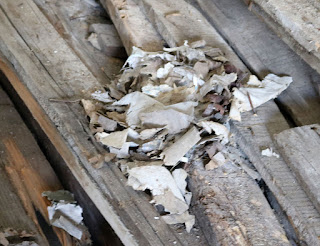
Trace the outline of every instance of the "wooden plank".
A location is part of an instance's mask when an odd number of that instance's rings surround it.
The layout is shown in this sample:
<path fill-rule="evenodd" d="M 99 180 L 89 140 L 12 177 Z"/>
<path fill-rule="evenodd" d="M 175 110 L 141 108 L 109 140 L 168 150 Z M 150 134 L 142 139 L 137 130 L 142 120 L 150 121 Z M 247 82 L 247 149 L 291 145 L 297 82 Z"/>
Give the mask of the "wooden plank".
<path fill-rule="evenodd" d="M 119 71 L 123 65 L 123 61 L 119 59 L 105 55 L 95 48 L 87 41 L 90 31 L 90 25 L 93 23 L 107 23 L 111 22 L 107 17 L 104 9 L 100 6 L 95 6 L 86 1 L 77 0 L 67 1 L 56 1 L 34 0 L 34 1 L 58 32 L 67 42 L 81 60 L 89 69 L 101 84 L 107 84 Z"/>
<path fill-rule="evenodd" d="M 252 10 L 262 17 L 291 48 L 296 52 L 312 67 L 320 73 L 320 45 L 319 41 L 320 37 L 319 26 L 320 26 L 319 15 L 319 3 L 313 4 L 317 1 L 302 0 L 296 1 L 290 1 L 286 0 L 281 2 L 272 0 L 267 2 L 262 0 L 253 0 Z"/>
<path fill-rule="evenodd" d="M 317 123 L 320 119 L 320 100 L 318 96 L 320 87 L 320 75 L 301 60 L 301 58 L 297 55 L 261 20 L 249 10 L 243 1 L 225 0 L 203 1 L 196 0 L 196 2 L 208 19 L 215 27 L 220 32 L 249 68 L 252 71 L 261 79 L 269 73 L 282 74 L 286 74 L 293 77 L 293 82 L 288 89 L 283 92 L 277 99 L 290 115 L 296 125 L 303 125 Z"/>
<path fill-rule="evenodd" d="M 289 128 L 283 116 L 274 102 L 270 101 L 257 109 L 258 113 L 258 117 L 253 116 L 250 112 L 243 114 L 242 123 L 235 122 L 232 129 L 240 146 L 246 153 L 265 181 L 277 198 L 282 207 L 288 215 L 299 235 L 300 240 L 305 241 L 311 245 L 319 245 L 319 215 L 312 205 L 305 192 L 297 183 L 296 179 L 291 173 L 286 164 L 282 159 L 276 160 L 266 158 L 261 156 L 261 148 L 268 146 L 274 147 L 272 138 L 273 134 Z M 195 17 L 201 23 L 206 23 L 206 20 L 200 19 L 200 15 L 189 6 L 186 11 L 180 6 L 185 6 L 184 1 L 175 1 L 173 4 L 168 1 L 162 1 L 144 0 L 139 3 L 145 4 L 144 9 L 146 14 L 153 23 L 155 27 L 162 26 L 156 30 L 165 37 L 170 36 L 170 40 L 181 40 L 186 39 L 185 33 L 190 33 L 192 29 L 195 36 L 200 33 L 196 25 L 189 29 L 189 21 L 181 23 L 177 23 L 179 19 L 183 21 L 189 18 Z M 227 47 L 221 37 L 216 39 L 223 43 L 211 43 L 207 41 L 209 45 L 220 47 Z M 179 14 L 173 16 L 169 23 L 164 17 L 169 10 Z M 234 55 L 227 58 L 234 64 L 240 63 L 239 59 Z M 205 25 L 207 28 L 205 33 L 212 33 L 209 25 Z M 312 223 L 309 223 L 310 214 L 313 217 Z M 306 206 L 301 206 L 301 202 L 308 205 Z M 293 195 L 297 194 L 299 199 Z M 232 52 L 229 46 L 229 53 Z M 172 27 L 177 25 L 179 28 Z M 240 68 L 244 67 L 243 63 Z"/>
<path fill-rule="evenodd" d="M 267 147 L 272 148 L 276 153 L 280 153 L 273 142 L 273 135 L 281 132 L 289 128 L 283 121 L 282 116 L 278 109 L 269 102 L 258 108 L 258 118 L 249 113 L 242 114 L 242 123 L 234 122 L 231 124 L 232 130 L 240 147 L 247 155 L 250 160 L 254 165 L 265 182 L 276 198 L 280 205 L 287 215 L 292 225 L 296 232 L 299 239 L 299 243 L 305 243 L 308 245 L 320 245 L 319 237 L 320 233 L 320 217 L 312 202 L 304 191 L 286 163 L 282 158 L 261 156 L 261 150 Z"/>
<path fill-rule="evenodd" d="M 276 135 L 275 139 L 279 147 L 279 150 L 289 166 L 293 171 L 296 177 L 306 192 L 312 200 L 315 207 L 320 211 L 320 160 L 319 156 L 320 146 L 320 125 L 316 124 L 317 125 L 311 125 L 294 128 L 284 131 Z"/>
<path fill-rule="evenodd" d="M 154 220 L 157 213 L 147 199 L 140 196 L 120 180 L 117 175 L 123 176 L 118 168 L 113 168 L 113 164 L 109 163 L 100 169 L 94 169 L 88 160 L 92 156 L 105 153 L 101 146 L 92 141 L 82 107 L 78 104 L 56 103 L 50 102 L 49 98 L 83 97 L 91 91 L 101 87 L 98 82 L 86 68 L 50 24 L 32 1 L 2 1 L 0 5 L 6 12 L 0 11 L 1 24 L 0 29 L 8 35 L 1 37 L 0 48 L 4 55 L 14 66 L 20 78 L 18 78 L 4 62 L 0 63 L 12 86 L 29 109 L 33 117 L 50 140 L 57 151 L 85 191 L 125 245 L 170 245 L 174 242 L 178 245 L 202 245 L 201 231 L 186 242 L 178 238 L 178 232 L 169 227 L 163 220 Z M 181 237 L 187 234 L 183 231 Z M 57 64 L 53 68 L 52 64 Z"/>
<path fill-rule="evenodd" d="M 219 47 L 225 54 L 228 59 L 232 60 L 233 64 L 246 73 L 248 70 L 228 45 L 211 25 L 203 17 L 199 11 L 198 11 L 192 6 L 184 1 L 176 1 L 172 2 L 162 1 L 136 1 L 153 24 L 155 28 L 162 36 L 171 48 L 172 47 L 179 46 L 183 44 L 185 40 L 192 42 L 201 39 L 205 40 L 208 45 L 213 45 L 215 48 L 218 44 Z"/>
<path fill-rule="evenodd" d="M 17 231 L 25 230 L 30 233 L 36 233 L 36 237 L 39 244 L 49 245 L 43 233 L 36 216 L 35 209 L 41 212 L 42 216 L 49 222 L 48 217 L 46 199 L 41 196 L 41 193 L 49 189 L 56 190 L 62 188 L 55 174 L 43 155 L 28 129 L 27 129 L 12 103 L 0 87 L 0 122 L 0 150 L 1 166 L 0 170 L 1 180 L 2 196 L 0 200 L 1 205 L 0 226 L 1 230 L 11 227 Z M 72 239 L 63 229 L 55 228 L 55 231 L 59 238 L 62 245 L 70 245 Z M 24 155 L 22 160 L 16 162 L 21 155 L 20 151 L 18 156 L 15 155 L 8 159 L 8 150 L 5 144 L 10 142 L 19 152 L 21 147 Z M 38 171 L 42 178 L 41 184 L 38 183 L 39 179 L 33 179 L 38 176 Z M 21 168 L 12 165 L 22 165 Z M 29 159 L 27 164 L 24 158 Z"/>
<path fill-rule="evenodd" d="M 133 0 L 128 0 L 124 1 L 120 0 L 102 0 L 100 1 L 106 10 L 108 11 L 109 15 L 118 31 L 121 39 L 128 54 L 130 54 L 133 46 L 141 48 L 143 47 L 145 51 L 157 51 L 162 50 L 164 43 L 161 37 L 155 30 L 137 5 Z"/>

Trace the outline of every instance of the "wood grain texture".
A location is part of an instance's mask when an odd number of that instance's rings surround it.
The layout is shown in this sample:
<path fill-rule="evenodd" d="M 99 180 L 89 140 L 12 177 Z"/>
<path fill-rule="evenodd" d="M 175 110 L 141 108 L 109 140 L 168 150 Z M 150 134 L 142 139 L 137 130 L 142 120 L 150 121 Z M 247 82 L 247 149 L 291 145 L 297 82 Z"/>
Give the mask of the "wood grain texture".
<path fill-rule="evenodd" d="M 320 73 L 320 67 L 319 62 L 320 58 L 319 41 L 320 33 L 318 29 L 319 27 L 319 4 L 314 1 L 302 0 L 304 1 L 269 1 L 253 0 L 251 8 L 253 12 L 262 17 L 275 32 L 296 52 L 312 67 Z"/>
<path fill-rule="evenodd" d="M 1 38 L 0 47 L 1 51 L 14 67 L 19 75 L 19 78 L 9 69 L 4 70 L 12 85 L 31 112 L 32 116 L 36 120 L 77 180 L 125 245 L 170 245 L 174 242 L 178 245 L 204 245 L 201 232 L 195 232 L 189 236 L 184 232 L 180 235 L 163 221 L 153 219 L 158 214 L 148 200 L 124 185 L 124 178 L 119 169 L 111 163 L 106 164 L 102 169 L 93 168 L 88 159 L 95 155 L 104 153 L 102 148 L 90 137 L 90 133 L 82 107 L 78 104 L 55 103 L 48 100 L 52 98 L 82 97 L 89 94 L 89 92 L 102 87 L 90 72 L 73 53 L 32 1 L 2 1 L 0 7 L 6 10 L 6 15 L 0 10 L 1 31 L 8 34 Z M 47 41 L 47 46 L 44 41 L 39 46 L 43 45 L 42 50 L 38 48 L 38 43 L 33 41 L 37 35 Z M 41 20 L 38 30 L 30 27 Z M 65 62 L 64 57 L 70 55 L 66 60 L 71 62 Z M 56 54 L 63 53 L 61 57 L 50 53 Z M 22 23 L 20 16 L 25 17 Z M 46 39 L 50 34 L 52 39 Z M 18 8 L 22 4 L 25 8 Z M 57 65 L 52 67 L 51 62 Z M 48 58 L 51 63 L 46 63 Z M 0 63 L 5 67 L 6 63 Z M 118 176 L 123 177 L 121 181 Z M 58 53 L 53 52 L 58 49 Z M 59 64 L 59 60 L 63 65 Z"/>
<path fill-rule="evenodd" d="M 290 171 L 283 159 L 266 158 L 261 156 L 261 149 L 267 146 L 272 147 L 277 151 L 273 143 L 272 135 L 289 128 L 289 126 L 277 106 L 273 101 L 269 102 L 257 108 L 258 118 L 250 112 L 242 114 L 242 122 L 234 122 L 232 125 L 232 130 L 235 135 L 240 146 L 248 156 L 259 172 L 260 174 L 277 198 L 282 207 L 289 217 L 299 236 L 300 241 L 309 243 L 311 245 L 319 245 L 319 214 L 312 205 L 312 203 L 293 175 Z M 145 4 L 144 9 L 146 14 L 159 32 L 166 39 L 168 35 L 170 40 L 178 40 L 182 37 L 187 33 L 192 31 L 198 34 L 197 30 L 197 26 L 193 26 L 188 32 L 189 22 L 185 22 L 178 24 L 176 22 L 167 24 L 168 20 L 164 19 L 165 14 L 171 9 L 175 10 L 179 17 L 172 17 L 182 20 L 186 18 L 192 18 L 200 14 L 192 14 L 196 11 L 190 11 L 191 7 L 187 7 L 189 11 L 184 12 L 183 9 L 177 6 L 185 6 L 184 1 L 176 1 L 172 4 L 174 8 L 170 8 L 172 2 L 166 1 L 143 0 L 139 4 Z M 219 47 L 225 47 L 225 42 L 221 37 L 216 39 L 217 43 L 210 42 L 207 44 Z M 241 62 L 234 53 L 230 58 L 227 53 L 227 58 L 234 64 Z M 199 32 L 198 38 L 201 38 L 201 32 Z M 212 25 L 206 27 L 213 29 Z M 209 28 L 205 33 L 210 33 Z M 175 28 L 171 26 L 179 26 L 179 28 Z M 241 68 L 246 66 L 242 63 Z M 233 52 L 229 47 L 229 52 Z M 202 18 L 199 22 L 203 23 Z M 223 43 L 219 43 L 221 39 Z M 152 7 L 153 5 L 158 7 Z M 164 27 L 160 25 L 162 23 Z"/>
<path fill-rule="evenodd" d="M 142 48 L 147 51 L 158 51 L 163 49 L 164 42 L 161 37 L 153 27 L 144 15 L 136 3 L 132 0 L 128 0 L 124 1 L 120 0 L 100 0 L 102 4 L 107 11 L 114 24 L 117 29 L 121 39 L 128 54 L 131 54 L 132 46 Z"/>
<path fill-rule="evenodd" d="M 271 148 L 279 155 L 279 151 L 275 145 L 272 136 L 286 130 L 288 126 L 281 120 L 282 116 L 278 110 L 273 107 L 270 102 L 257 109 L 265 112 L 264 114 L 258 113 L 258 118 L 248 113 L 242 114 L 243 123 L 234 122 L 231 126 L 236 138 L 237 142 L 241 148 L 247 155 L 256 168 L 263 179 L 276 198 L 280 205 L 287 215 L 298 236 L 300 244 L 315 245 L 320 245 L 319 237 L 320 233 L 320 217 L 312 202 L 295 177 L 290 169 L 282 158 L 261 156 L 261 150 L 267 147 Z"/>
<path fill-rule="evenodd" d="M 1 199 L 1 216 L 0 221 L 2 230 L 9 227 L 18 230 L 24 229 L 28 232 L 31 228 L 36 233 L 35 237 L 42 242 L 38 244 L 49 245 L 43 233 L 36 216 L 35 209 L 41 212 L 42 216 L 48 221 L 47 207 L 48 201 L 40 195 L 42 192 L 50 189 L 55 190 L 62 188 L 55 174 L 43 155 L 29 131 L 25 125 L 6 94 L 0 89 L 0 96 L 2 99 L 0 103 L 0 140 L 1 176 L 1 185 L 3 197 Z M 55 231 L 59 238 L 62 245 L 71 245 L 72 239 L 66 232 L 61 229 L 55 228 Z M 30 224 L 29 228 L 25 225 Z"/>
<path fill-rule="evenodd" d="M 293 51 L 260 19 L 250 11 L 243 1 L 225 0 L 202 1 L 198 0 L 196 2 L 207 18 L 224 37 L 245 63 L 260 79 L 264 78 L 270 72 L 276 74 L 284 75 L 285 74 L 293 77 L 293 82 L 277 99 L 291 116 L 296 125 L 303 125 L 317 123 L 320 119 L 320 100 L 319 96 L 320 88 L 320 75 L 307 64 Z"/>
<path fill-rule="evenodd" d="M 77 0 L 68 0 L 64 1 L 50 0 L 51 1 L 43 0 L 34 0 L 34 1 L 57 31 L 67 42 L 81 60 L 89 69 L 101 84 L 108 84 L 111 79 L 117 74 L 123 65 L 123 61 L 119 59 L 105 55 L 95 48 L 87 41 L 90 31 L 89 31 L 91 23 L 107 23 L 111 22 L 106 15 L 103 8 L 100 6 L 94 6 L 85 1 Z"/>
<path fill-rule="evenodd" d="M 293 171 L 296 177 L 304 189 L 311 199 L 315 207 L 320 211 L 320 160 L 319 156 L 320 146 L 320 125 L 316 124 L 317 125 L 311 125 L 294 128 L 284 131 L 276 135 L 275 138 L 281 154 L 286 161 L 291 170 Z"/>

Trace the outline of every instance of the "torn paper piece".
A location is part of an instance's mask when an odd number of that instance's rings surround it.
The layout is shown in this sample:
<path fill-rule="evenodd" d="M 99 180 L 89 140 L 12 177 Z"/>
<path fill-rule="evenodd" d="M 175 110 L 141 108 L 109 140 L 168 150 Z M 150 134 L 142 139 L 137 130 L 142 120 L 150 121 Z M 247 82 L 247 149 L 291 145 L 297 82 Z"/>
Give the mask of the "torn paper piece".
<path fill-rule="evenodd" d="M 226 160 L 224 156 L 221 152 L 218 152 L 218 153 L 214 155 L 211 159 L 207 165 L 206 163 L 205 169 L 208 170 L 212 170 L 217 168 L 225 164 L 226 162 Z"/>
<path fill-rule="evenodd" d="M 164 129 L 163 127 L 159 128 L 156 128 L 146 129 L 140 132 L 140 139 L 142 140 L 146 140 L 151 138 L 160 131 Z"/>
<path fill-rule="evenodd" d="M 88 234 L 87 228 L 84 226 L 83 221 L 82 213 L 83 211 L 81 207 L 77 205 L 75 201 L 70 201 L 72 194 L 66 191 L 60 191 L 55 192 L 47 191 L 42 193 L 42 196 L 46 196 L 51 202 L 51 206 L 47 207 L 48 211 L 48 215 L 51 225 L 64 229 L 66 231 L 72 236 L 80 240 L 83 238 L 83 233 Z M 60 196 L 63 200 L 58 201 Z"/>
<path fill-rule="evenodd" d="M 116 154 L 116 157 L 119 158 L 126 158 L 130 157 L 129 152 L 129 148 L 132 147 L 136 147 L 139 145 L 133 142 L 125 142 L 120 149 L 112 147 L 109 147 L 110 153 Z"/>
<path fill-rule="evenodd" d="M 95 92 L 91 94 L 92 98 L 99 101 L 107 103 L 113 102 L 114 100 L 110 97 L 108 92 L 96 91 Z"/>
<path fill-rule="evenodd" d="M 107 146 L 116 148 L 121 149 L 125 142 L 126 142 L 129 130 L 130 129 L 125 129 L 125 130 L 113 132 L 109 134 L 104 132 L 100 133 L 98 133 L 95 135 L 98 141 Z"/>
<path fill-rule="evenodd" d="M 144 190 L 149 189 L 154 197 L 157 204 L 161 204 L 167 212 L 180 214 L 184 212 L 189 208 L 185 201 L 171 174 L 165 167 L 161 166 L 143 166 L 134 168 L 128 171 L 129 175 L 127 184 L 131 186 L 136 190 Z"/>
<path fill-rule="evenodd" d="M 147 85 L 142 87 L 142 92 L 147 95 L 155 97 L 157 97 L 160 93 L 172 91 L 173 89 L 173 88 L 166 84 L 162 84 L 160 85 L 155 85 L 157 86 L 151 85 Z"/>
<path fill-rule="evenodd" d="M 230 74 L 220 75 L 216 75 L 216 74 L 211 77 L 209 81 L 204 84 L 200 89 L 200 99 L 207 95 L 210 91 L 215 90 L 216 90 L 216 92 L 220 94 L 222 92 L 221 88 L 222 89 L 227 89 L 229 85 L 233 82 L 235 82 L 237 78 L 237 74 L 236 73 L 232 73 Z M 218 90 L 216 89 L 217 85 L 218 87 L 219 85 L 221 89 Z"/>
<path fill-rule="evenodd" d="M 228 141 L 229 132 L 226 126 L 223 125 L 219 123 L 211 121 L 204 120 L 204 121 L 199 122 L 197 125 L 203 128 L 210 134 L 213 132 L 224 141 L 221 142 L 224 144 L 228 143 L 229 139 Z"/>
<path fill-rule="evenodd" d="M 61 202 L 59 201 L 66 203 L 75 203 L 74 196 L 72 193 L 66 190 L 60 190 L 56 191 L 53 192 L 51 191 L 46 191 L 42 193 L 42 197 L 43 196 L 47 197 L 47 199 L 53 202 Z"/>
<path fill-rule="evenodd" d="M 134 92 L 125 96 L 120 100 L 117 102 L 113 103 L 113 105 L 130 105 L 128 110 L 126 114 L 127 116 L 126 121 L 128 125 L 134 128 L 138 126 L 140 123 L 139 114 L 145 111 L 149 108 L 161 108 L 165 107 L 161 103 L 154 99 L 140 92 Z"/>
<path fill-rule="evenodd" d="M 271 149 L 273 148 L 268 148 L 263 150 L 262 149 L 261 154 L 264 156 L 271 157 L 273 156 L 277 158 L 281 157 L 279 156 L 280 155 L 276 153 Z"/>
<path fill-rule="evenodd" d="M 164 150 L 161 154 L 162 159 L 164 156 L 164 164 L 168 166 L 175 166 L 184 155 L 201 139 L 200 134 L 200 132 L 194 127 L 193 127 L 187 132 L 173 144 L 169 147 Z"/>
<path fill-rule="evenodd" d="M 169 62 L 170 63 L 166 63 L 163 68 L 159 68 L 157 71 L 157 78 L 166 78 L 170 72 L 171 72 L 174 67 L 174 65 L 173 64 Z"/>
<path fill-rule="evenodd" d="M 188 211 L 187 211 L 182 214 L 171 214 L 162 216 L 163 220 L 168 224 L 171 224 L 184 223 L 186 227 L 186 231 L 189 233 L 191 230 L 195 222 L 195 217 L 194 215 L 190 215 Z"/>
<path fill-rule="evenodd" d="M 192 196 L 192 193 L 186 190 L 187 184 L 186 180 L 188 175 L 186 171 L 184 169 L 178 168 L 180 169 L 175 169 L 172 173 L 172 175 L 181 193 L 184 197 L 187 204 L 190 205 Z M 181 159 L 180 160 L 181 162 Z"/>
<path fill-rule="evenodd" d="M 99 115 L 97 122 L 99 123 L 104 130 L 109 131 L 115 131 L 117 127 L 117 122 L 106 117 L 101 115 Z"/>
<path fill-rule="evenodd" d="M 198 104 L 198 102 L 189 101 L 185 101 L 185 102 L 178 103 L 170 105 L 165 107 L 165 109 L 173 109 L 180 112 L 188 115 L 192 117 L 194 116 L 194 109 Z"/>
<path fill-rule="evenodd" d="M 96 107 L 94 103 L 92 101 L 84 99 L 82 99 L 81 102 L 85 111 L 88 116 L 90 116 L 92 112 L 96 111 Z"/>
<path fill-rule="evenodd" d="M 83 220 L 82 213 L 83 211 L 81 207 L 77 205 L 73 204 L 63 204 L 57 203 L 59 204 L 52 204 L 52 205 L 48 207 L 48 212 L 50 223 L 55 226 L 63 229 L 69 233 L 71 235 L 80 240 L 82 236 L 82 229 L 78 226 L 82 221 Z"/>
<path fill-rule="evenodd" d="M 292 81 L 292 78 L 287 76 L 283 77 L 279 77 L 273 74 L 268 74 L 263 80 L 260 87 L 244 87 L 237 89 L 236 87 L 233 92 L 233 102 L 232 106 L 237 108 L 239 112 L 249 111 L 252 110 L 252 107 L 253 106 L 255 108 L 270 100 L 275 98 L 283 91 L 289 86 Z M 252 104 L 251 106 L 248 96 L 249 94 Z M 257 79 L 251 76 L 251 80 L 255 80 Z"/>
<path fill-rule="evenodd" d="M 98 35 L 95 33 L 91 33 L 89 37 L 87 39 L 88 42 L 95 48 L 99 50 L 101 50 L 101 47 L 98 41 Z"/>
<path fill-rule="evenodd" d="M 150 127 L 163 127 L 167 129 L 169 134 L 176 134 L 189 127 L 190 123 L 193 119 L 194 118 L 190 116 L 172 109 L 167 109 L 165 110 L 157 110 L 145 113 L 141 113 L 139 117 L 143 125 Z"/>

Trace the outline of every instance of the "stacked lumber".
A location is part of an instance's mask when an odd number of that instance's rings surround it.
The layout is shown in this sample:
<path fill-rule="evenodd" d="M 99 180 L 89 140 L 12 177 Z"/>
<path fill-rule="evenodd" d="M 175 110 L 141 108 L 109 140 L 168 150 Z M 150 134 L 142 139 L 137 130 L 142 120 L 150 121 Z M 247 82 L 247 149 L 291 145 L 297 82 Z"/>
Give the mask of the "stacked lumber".
<path fill-rule="evenodd" d="M 274 1 L 252 0 L 254 1 L 249 1 L 251 10 L 263 18 L 267 24 L 298 54 L 314 69 L 320 73 L 320 45 L 319 40 L 320 36 L 319 25 L 320 27 L 319 14 L 320 5 L 318 1 L 302 0 L 304 1 L 292 1 L 288 0 L 284 1 Z"/>
<path fill-rule="evenodd" d="M 77 103 L 82 99 L 90 99 L 92 92 L 103 89 L 113 72 L 114 68 L 100 70 L 102 61 L 97 59 L 87 42 L 82 50 L 84 35 L 78 36 L 77 26 L 73 24 L 68 13 L 61 11 L 58 5 L 50 4 L 48 9 L 44 1 L 38 0 L 16 1 L 3 0 L 0 4 L 0 32 L 8 34 L 0 38 L 0 51 L 3 55 L 2 61 L 12 70 L 11 63 L 16 71 L 18 79 L 13 79 L 5 86 L 13 88 L 26 106 L 34 119 L 34 124 L 43 131 L 55 151 L 50 156 L 59 155 L 63 164 L 67 167 L 118 236 L 124 245 L 271 245 L 289 245 L 290 235 L 283 229 L 259 187 L 249 168 L 234 167 L 226 172 L 205 171 L 201 165 L 190 166 L 190 188 L 194 195 L 191 212 L 196 215 L 197 224 L 190 234 L 168 225 L 161 219 L 145 194 L 134 190 L 126 185 L 126 179 L 117 167 L 112 162 L 105 162 L 101 165 L 91 165 L 93 157 L 106 155 L 105 149 L 97 143 L 89 128 L 82 107 Z M 223 28 L 218 25 L 218 32 L 196 8 L 184 1 L 152 0 L 133 1 L 101 0 L 116 28 L 128 54 L 132 53 L 132 45 L 147 51 L 160 51 L 165 43 L 171 47 L 182 45 L 186 40 L 193 41 L 203 40 L 210 46 L 220 48 L 230 62 L 245 73 L 250 74 L 248 67 L 252 70 L 251 63 L 246 66 L 219 33 Z M 275 196 L 296 231 L 299 241 L 312 245 L 319 245 L 320 216 L 309 197 L 309 192 L 301 187 L 295 176 L 282 158 L 261 156 L 261 149 L 267 147 L 279 152 L 273 141 L 273 135 L 289 129 L 289 125 L 273 100 L 256 109 L 257 117 L 250 112 L 242 113 L 242 122 L 232 122 L 231 128 L 236 139 Z M 295 118 L 296 122 L 308 122 L 310 119 L 301 119 L 303 108 L 298 107 L 299 115 Z M 260 78 L 264 76 L 259 70 L 265 63 L 261 67 L 252 69 Z M 250 55 L 240 51 L 242 60 Z M 296 101 L 290 109 L 294 112 L 294 106 L 300 103 Z M 313 217 L 313 223 L 309 224 L 308 217 Z"/>

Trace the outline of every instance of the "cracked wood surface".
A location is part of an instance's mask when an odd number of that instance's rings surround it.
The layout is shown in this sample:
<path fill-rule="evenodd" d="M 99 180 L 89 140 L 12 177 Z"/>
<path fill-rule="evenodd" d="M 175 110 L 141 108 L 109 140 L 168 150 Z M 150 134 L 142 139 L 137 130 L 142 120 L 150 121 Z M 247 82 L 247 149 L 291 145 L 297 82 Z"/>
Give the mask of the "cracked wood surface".
<path fill-rule="evenodd" d="M 315 207 L 320 211 L 320 160 L 319 156 L 320 144 L 320 125 L 316 124 L 315 125 L 311 125 L 293 128 L 282 132 L 276 135 L 275 138 L 281 154 L 286 161 L 288 165 L 293 172 L 300 183 L 306 192 L 312 200 Z"/>
<path fill-rule="evenodd" d="M 4 56 L 14 67 L 19 77 L 14 74 L 9 74 L 11 78 L 11 85 L 28 108 L 33 117 L 50 140 L 63 160 L 104 217 L 109 223 L 125 245 L 203 245 L 203 238 L 199 230 L 189 234 L 185 232 L 177 232 L 173 227 L 169 226 L 162 220 L 153 219 L 159 215 L 143 194 L 136 192 L 125 184 L 125 179 L 120 170 L 110 162 L 100 169 L 94 169 L 87 159 L 104 151 L 99 145 L 92 141 L 82 107 L 78 104 L 56 103 L 48 101 L 52 98 L 80 98 L 88 96 L 90 92 L 102 87 L 92 74 L 74 53 L 63 39 L 31 0 L 13 2 L 9 1 L 1 1 L 0 17 L 1 21 L 0 30 L 7 35 L 1 37 L 0 48 Z"/>

